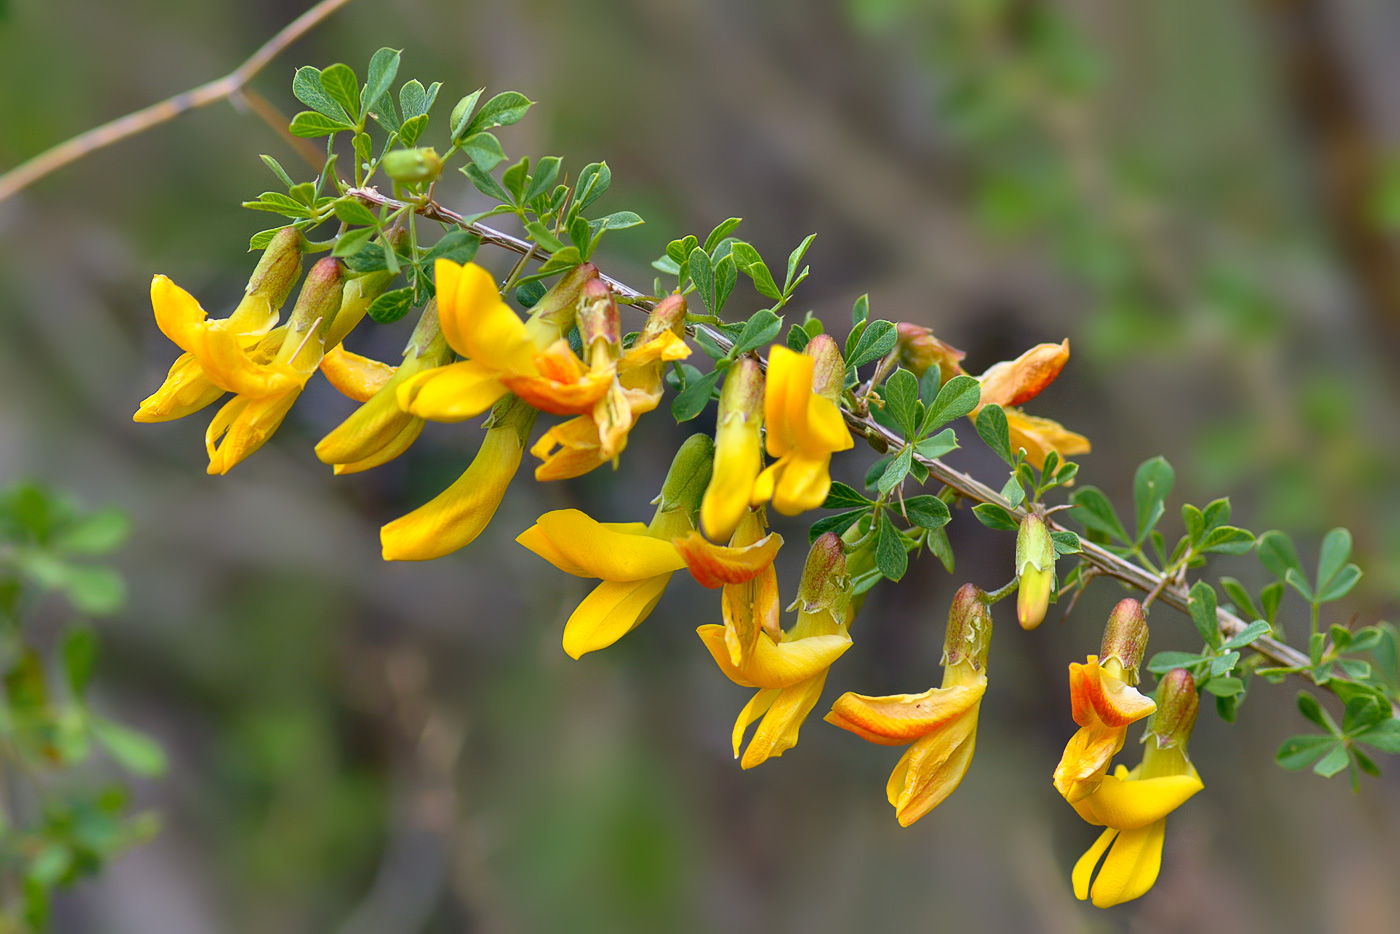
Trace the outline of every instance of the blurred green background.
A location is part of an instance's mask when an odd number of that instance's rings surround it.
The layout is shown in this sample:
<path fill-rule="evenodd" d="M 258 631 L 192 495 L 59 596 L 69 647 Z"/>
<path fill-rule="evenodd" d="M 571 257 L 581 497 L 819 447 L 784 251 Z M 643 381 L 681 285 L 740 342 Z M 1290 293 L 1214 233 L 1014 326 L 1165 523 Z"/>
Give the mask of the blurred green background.
<path fill-rule="evenodd" d="M 146 288 L 153 272 L 167 273 L 218 314 L 232 305 L 252 264 L 244 245 L 269 219 L 237 205 L 273 185 L 258 153 L 295 165 L 295 153 L 253 114 L 219 103 L 88 158 L 0 206 L 0 478 L 36 477 L 132 513 L 136 534 L 118 561 L 131 591 L 125 611 L 104 623 L 94 703 L 160 739 L 171 755 L 169 775 L 136 785 L 136 801 L 163 814 L 162 833 L 59 901 L 56 930 L 108 932 L 961 931 L 1395 931 L 1400 924 L 1400 782 L 1392 760 L 1361 791 L 1271 764 L 1279 742 L 1304 728 L 1287 689 L 1257 683 L 1233 728 L 1205 710 L 1192 749 L 1207 789 L 1172 818 L 1161 879 L 1143 900 L 1104 913 L 1072 899 L 1068 869 L 1096 835 L 1055 794 L 1049 775 L 1071 730 L 1064 665 L 1094 649 L 1117 585 L 1098 582 L 1067 621 L 1025 635 L 1000 607 L 977 759 L 957 795 L 908 831 L 897 827 L 882 788 L 898 755 L 811 719 L 797 748 L 747 774 L 730 758 L 729 730 L 748 693 L 722 678 L 692 630 L 718 618 L 718 599 L 679 577 L 650 620 L 612 649 L 571 662 L 558 646 L 563 621 L 589 585 L 554 571 L 512 541 L 541 511 L 575 505 L 607 520 L 642 519 L 674 447 L 686 433 L 660 411 L 644 419 L 617 471 L 545 486 L 520 477 L 487 533 L 463 552 L 422 566 L 381 562 L 376 527 L 430 497 L 466 466 L 480 431 L 433 425 L 407 456 L 369 473 L 333 478 L 311 448 L 351 407 L 318 379 L 271 444 L 225 478 L 204 475 L 203 416 L 147 427 L 129 420 L 175 355 L 152 323 Z M 795 301 L 843 330 L 852 300 L 868 291 L 875 315 L 930 325 L 978 371 L 1037 342 L 1070 338 L 1074 359 L 1035 407 L 1094 440 L 1080 476 L 1124 504 L 1136 463 L 1161 452 L 1178 468 L 1177 504 L 1230 494 L 1242 525 L 1293 531 L 1308 554 L 1330 525 L 1350 525 L 1367 578 L 1324 622 L 1372 622 L 1392 612 L 1400 568 L 1399 278 L 1394 227 L 1400 220 L 1400 6 L 1367 0 L 1149 1 L 936 0 L 511 2 L 358 0 L 270 65 L 252 86 L 289 115 L 295 65 L 363 64 L 380 45 L 405 50 L 399 77 L 446 82 L 426 144 L 439 143 L 450 104 L 471 89 L 519 89 L 539 104 L 502 138 L 509 156 L 563 154 L 567 168 L 606 158 L 615 175 L 606 210 L 636 209 L 649 223 L 609 237 L 600 261 L 607 273 L 645 288 L 666 241 L 736 215 L 771 263 L 813 230 L 812 274 Z M 302 3 L 10 0 L 0 4 L 0 167 L 9 167 L 76 132 L 227 72 L 305 7 Z M 873 593 L 826 691 L 916 692 L 936 683 L 946 601 L 964 580 L 994 588 L 1010 577 L 1011 542 L 957 511 L 949 531 L 959 559 L 955 577 L 924 556 L 900 585 Z M 1164 606 L 1153 615 L 1154 649 L 1194 647 L 1191 623 Z M 356 334 L 354 348 L 389 358 L 408 325 Z M 439 200 L 467 213 L 481 200 L 460 178 L 439 185 Z M 992 456 L 972 443 L 950 461 L 991 475 Z M 1216 564 L 1255 586 L 1265 578 L 1249 555 Z M 789 546 L 780 567 L 784 593 L 794 593 L 801 549 Z M 873 453 L 839 459 L 837 476 L 856 483 Z M 742 285 L 734 312 L 760 307 Z M 795 546 L 805 525 L 779 524 Z"/>

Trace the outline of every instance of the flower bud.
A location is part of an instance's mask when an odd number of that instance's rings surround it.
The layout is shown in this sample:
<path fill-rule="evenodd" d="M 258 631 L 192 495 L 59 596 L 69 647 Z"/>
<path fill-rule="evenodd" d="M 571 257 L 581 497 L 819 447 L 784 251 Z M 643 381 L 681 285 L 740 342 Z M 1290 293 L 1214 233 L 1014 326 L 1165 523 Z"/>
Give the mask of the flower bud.
<path fill-rule="evenodd" d="M 950 606 L 942 662 L 946 667 L 968 662 L 974 670 L 984 671 L 986 667 L 992 629 L 992 616 L 990 608 L 985 601 L 985 592 L 969 582 L 963 585 L 956 593 Z"/>
<path fill-rule="evenodd" d="M 671 294 L 659 302 L 651 312 L 637 340 L 637 345 L 643 345 L 669 330 L 679 337 L 684 337 L 684 320 L 687 309 L 687 304 L 683 296 L 676 294 Z"/>
<path fill-rule="evenodd" d="M 799 586 L 796 605 L 800 614 L 830 613 L 838 625 L 846 621 L 852 587 L 847 571 L 845 554 L 840 538 L 829 531 L 817 538 L 809 551 Z"/>
<path fill-rule="evenodd" d="M 277 232 L 267 246 L 248 281 L 245 291 L 248 295 L 256 295 L 266 299 L 272 308 L 277 308 L 284 302 L 300 274 L 303 242 L 303 236 L 300 230 L 294 227 L 285 227 Z"/>
<path fill-rule="evenodd" d="M 1148 639 L 1148 626 L 1142 606 L 1136 599 L 1126 598 L 1117 604 L 1111 613 L 1105 628 L 1100 653 L 1101 662 L 1106 665 L 1116 660 L 1121 667 L 1121 680 L 1130 685 L 1136 684 L 1138 679 L 1138 668 L 1144 655 Z"/>
<path fill-rule="evenodd" d="M 591 278 L 584 283 L 580 291 L 577 324 L 584 352 L 583 356 L 592 368 L 598 369 L 619 359 L 622 353 L 619 310 L 611 290 L 607 284 L 598 278 Z"/>
<path fill-rule="evenodd" d="M 393 181 L 401 183 L 414 183 L 434 181 L 442 171 L 443 161 L 434 148 L 423 148 L 395 150 L 385 155 L 381 163 L 386 173 Z"/>
<path fill-rule="evenodd" d="M 812 391 L 838 405 L 844 387 L 846 372 L 842 352 L 831 335 L 821 334 L 811 339 L 802 353 L 815 359 L 812 387 Z"/>
<path fill-rule="evenodd" d="M 328 349 L 338 345 L 364 317 L 373 301 L 386 291 L 397 275 L 386 270 L 368 273 L 348 280 L 343 289 L 341 304 L 325 334 L 325 344 Z"/>
<path fill-rule="evenodd" d="M 288 322 L 289 330 L 304 333 L 315 328 L 324 332 L 340 308 L 344 286 L 343 267 L 337 259 L 326 257 L 316 263 L 308 274 Z"/>
<path fill-rule="evenodd" d="M 764 398 L 764 375 L 757 361 L 745 355 L 734 362 L 726 374 L 720 400 L 716 426 L 714 471 L 702 502 L 701 517 L 704 531 L 713 540 L 722 541 L 728 538 L 748 511 L 754 483 L 761 469 L 761 433 Z"/>
<path fill-rule="evenodd" d="M 981 404 L 998 404 L 1002 406 L 1018 406 L 1035 397 L 1057 377 L 1070 357 L 1069 343 L 1067 339 L 1060 344 L 1044 343 L 1030 349 L 1014 360 L 997 363 L 978 377 L 981 388 Z"/>
<path fill-rule="evenodd" d="M 653 525 L 665 512 L 685 516 L 685 527 L 665 539 L 678 537 L 694 527 L 694 518 L 704 491 L 711 477 L 714 451 L 713 441 L 706 435 L 696 434 L 688 438 L 680 447 L 674 457 L 657 500 L 658 505 L 657 518 L 653 518 Z"/>
<path fill-rule="evenodd" d="M 597 267 L 591 263 L 583 263 L 566 273 L 554 286 L 550 288 L 530 310 L 530 320 L 532 324 L 546 332 L 536 343 L 546 346 L 566 334 L 574 327 L 576 310 L 581 289 L 586 282 L 597 280 L 599 275 Z"/>
<path fill-rule="evenodd" d="M 1153 745 L 1160 749 L 1174 748 L 1183 750 L 1192 732 L 1199 708 L 1199 698 L 1194 680 L 1186 669 L 1176 668 L 1168 672 L 1163 678 L 1156 693 L 1157 708 L 1146 734 L 1156 741 L 1148 743 L 1149 754 Z"/>
<path fill-rule="evenodd" d="M 1052 540 L 1042 518 L 1031 512 L 1021 521 L 1016 542 L 1015 567 L 1019 580 L 1017 607 L 1019 622 L 1024 629 L 1033 629 L 1041 623 L 1045 617 L 1054 583 L 1055 554 Z"/>
<path fill-rule="evenodd" d="M 965 357 L 965 353 L 935 338 L 931 329 L 907 322 L 900 322 L 897 326 L 897 342 L 896 349 L 900 365 L 921 377 L 932 365 L 940 368 L 940 385 L 962 371 L 960 361 Z"/>

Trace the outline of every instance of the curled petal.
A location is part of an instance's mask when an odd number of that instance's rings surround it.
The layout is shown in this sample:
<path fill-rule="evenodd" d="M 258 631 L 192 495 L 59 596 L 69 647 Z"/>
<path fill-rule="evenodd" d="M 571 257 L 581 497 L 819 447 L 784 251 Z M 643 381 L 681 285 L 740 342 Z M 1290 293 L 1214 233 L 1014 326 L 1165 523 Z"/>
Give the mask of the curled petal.
<path fill-rule="evenodd" d="M 672 543 L 648 536 L 641 524 L 629 524 L 620 528 L 600 523 L 575 508 L 549 512 L 540 517 L 536 526 L 551 548 L 536 552 L 566 572 L 613 581 L 638 581 L 685 568 L 685 561 Z M 531 549 L 536 538 L 521 542 Z"/>
<path fill-rule="evenodd" d="M 1042 343 L 1027 351 L 1014 360 L 997 363 L 978 377 L 981 388 L 980 404 L 997 404 L 1003 406 L 1018 406 L 1034 398 L 1057 377 L 1069 359 L 1069 344 L 1067 339 L 1060 344 Z"/>
<path fill-rule="evenodd" d="M 1125 727 L 1153 713 L 1157 707 L 1155 702 L 1102 667 L 1096 655 L 1089 655 L 1085 664 L 1073 663 L 1069 664 L 1072 716 L 1077 724 L 1084 727 L 1099 721 L 1108 727 Z"/>
<path fill-rule="evenodd" d="M 695 579 L 706 588 L 716 588 L 728 584 L 739 584 L 751 580 L 772 564 L 784 540 L 776 533 L 770 533 L 757 541 L 744 546 L 721 546 L 710 543 L 696 530 L 673 541 Z"/>
<path fill-rule="evenodd" d="M 506 372 L 499 378 L 511 391 L 536 409 L 558 415 L 587 415 L 613 384 L 615 374 L 611 367 L 593 371 L 585 371 L 565 341 L 560 340 L 534 358 L 538 366 L 533 368 L 538 375 L 525 375 Z"/>
<path fill-rule="evenodd" d="M 1095 723 L 1079 729 L 1068 743 L 1053 776 L 1054 786 L 1069 803 L 1073 804 L 1095 791 L 1106 774 L 1112 759 L 1123 746 L 1126 736 L 1126 727 L 1115 728 Z"/>
<path fill-rule="evenodd" d="M 618 364 L 619 373 L 635 368 L 658 362 L 668 362 L 686 359 L 691 355 L 690 349 L 681 337 L 668 330 L 643 344 L 639 344 L 626 351 Z"/>
<path fill-rule="evenodd" d="M 1094 792 L 1073 805 L 1082 818 L 1092 824 L 1106 826 L 1121 830 L 1134 830 L 1160 820 L 1202 789 L 1203 785 L 1194 767 L 1188 766 L 1188 774 L 1161 776 L 1156 778 L 1127 780 L 1117 775 L 1106 776 Z"/>
<path fill-rule="evenodd" d="M 508 393 L 507 387 L 500 380 L 499 373 L 473 360 L 466 360 L 423 371 L 401 383 L 397 389 L 397 401 L 401 409 L 421 418 L 448 422 L 459 421 L 480 415 Z"/>
<path fill-rule="evenodd" d="M 896 817 L 901 826 L 909 826 L 934 808 L 956 789 L 965 775 L 975 751 L 976 730 L 979 705 L 974 705 L 962 716 L 956 718 L 944 728 L 923 737 L 908 749 L 897 764 L 887 783 L 887 798 L 896 810 Z"/>
<path fill-rule="evenodd" d="M 660 598 L 671 575 L 667 573 L 639 580 L 618 581 L 604 580 L 581 602 L 566 624 L 563 636 L 563 647 L 566 653 L 576 659 L 586 653 L 608 647 L 641 623 L 650 613 Z"/>
<path fill-rule="evenodd" d="M 365 402 L 381 391 L 398 369 L 393 366 L 346 350 L 342 347 L 336 346 L 327 352 L 321 360 L 320 369 L 332 386 L 344 395 L 356 401 Z"/>
<path fill-rule="evenodd" d="M 979 681 L 968 684 L 932 689 L 921 694 L 907 694 L 878 697 L 864 696 L 848 692 L 839 698 L 825 719 L 832 724 L 848 730 L 871 742 L 886 745 L 899 745 L 913 741 L 945 727 L 976 709 L 985 691 L 986 683 L 984 675 Z"/>
<path fill-rule="evenodd" d="M 849 636 L 839 634 L 817 636 L 776 643 L 765 633 L 760 633 L 749 656 L 741 666 L 732 665 L 726 639 L 726 627 L 712 624 L 699 627 L 696 631 L 726 676 L 741 686 L 769 688 L 786 688 L 807 680 L 829 668 L 852 644 Z"/>

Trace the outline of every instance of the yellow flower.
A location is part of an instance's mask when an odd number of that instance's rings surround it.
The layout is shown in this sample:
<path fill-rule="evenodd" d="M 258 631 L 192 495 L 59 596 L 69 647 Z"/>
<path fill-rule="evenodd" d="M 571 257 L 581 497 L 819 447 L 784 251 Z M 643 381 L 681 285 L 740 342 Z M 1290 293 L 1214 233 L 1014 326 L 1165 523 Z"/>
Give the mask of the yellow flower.
<path fill-rule="evenodd" d="M 487 422 L 486 435 L 470 466 L 454 483 L 423 506 L 381 527 L 381 546 L 384 560 L 430 560 L 458 550 L 473 541 L 489 524 L 519 466 L 530 430 L 538 412 L 511 395 L 498 402 Z"/>
<path fill-rule="evenodd" d="M 407 450 L 422 431 L 424 420 L 400 409 L 397 399 L 397 388 L 417 374 L 446 362 L 452 354 L 439 330 L 435 302 L 429 301 L 405 349 L 403 365 L 394 367 L 337 348 L 327 354 L 321 363 L 321 370 L 338 390 L 364 404 L 316 445 L 316 454 L 320 460 L 333 465 L 336 474 L 359 472 L 387 462 Z"/>
<path fill-rule="evenodd" d="M 849 626 L 851 589 L 842 543 L 830 532 L 812 543 L 797 596 L 798 618 L 793 627 L 785 632 L 777 626 L 779 597 L 770 557 L 777 549 L 765 540 L 733 548 L 754 548 L 759 561 L 767 559 L 762 572 L 750 581 L 752 587 L 726 585 L 723 606 L 725 624 L 701 626 L 697 631 L 723 673 L 738 685 L 759 689 L 738 716 L 732 735 L 735 758 L 739 758 L 747 728 L 756 720 L 763 718 L 740 760 L 745 770 L 781 754 L 796 744 L 801 725 L 819 699 L 830 667 L 850 646 Z M 756 528 L 752 520 L 745 520 L 736 534 L 736 543 L 752 538 Z M 691 564 L 692 571 L 706 562 L 703 557 Z"/>
<path fill-rule="evenodd" d="M 1044 343 L 1030 349 L 1014 360 L 998 362 L 978 377 L 981 393 L 979 404 L 968 416 L 974 420 L 984 405 L 995 404 L 1003 407 L 1007 418 L 1011 450 L 1026 449 L 1027 461 L 1040 469 L 1050 451 L 1056 451 L 1061 458 L 1090 452 L 1091 446 L 1087 438 L 1066 429 L 1056 421 L 1026 414 L 1016 407 L 1034 398 L 1056 378 L 1069 359 L 1069 346 L 1066 340 L 1059 344 Z"/>
<path fill-rule="evenodd" d="M 543 515 L 516 540 L 561 570 L 577 576 L 601 578 L 602 582 L 583 600 L 566 622 L 562 647 L 572 658 L 609 646 L 640 624 L 655 607 L 673 573 L 687 565 L 672 541 L 692 530 L 700 495 L 709 479 L 713 449 L 710 438 L 697 434 L 684 442 L 674 459 L 660 495 L 657 511 L 650 523 L 601 524 L 577 509 L 556 510 Z"/>
<path fill-rule="evenodd" d="M 529 322 L 523 322 L 502 300 L 490 273 L 473 263 L 463 266 L 440 257 L 434 267 L 440 325 L 448 344 L 466 359 L 417 374 L 397 387 L 399 406 L 414 415 L 438 421 L 459 421 L 481 414 L 510 391 L 536 409 L 557 414 L 581 414 L 590 410 L 609 388 L 615 372 L 611 365 L 597 371 L 584 368 L 563 337 L 572 323 L 571 305 L 583 280 L 596 279 L 597 270 L 588 263 L 577 268 L 556 285 L 549 303 L 550 313 L 540 313 L 539 305 Z"/>
<path fill-rule="evenodd" d="M 958 787 L 970 764 L 975 748 L 978 714 L 987 683 L 986 660 L 991 631 L 991 615 L 980 590 L 968 583 L 953 598 L 944 653 L 943 686 L 918 694 L 871 697 L 848 692 L 836 701 L 826 720 L 869 741 L 885 745 L 913 743 L 898 762 L 887 783 L 887 800 L 896 808 L 896 817 L 901 826 L 909 826 L 943 801 Z"/>
<path fill-rule="evenodd" d="M 764 398 L 767 452 L 776 461 L 760 473 L 753 487 L 752 504 L 772 501 L 774 508 L 784 515 L 795 515 L 822 505 L 830 488 L 829 464 L 832 452 L 853 448 L 853 441 L 837 403 L 844 381 L 844 367 L 839 349 L 828 335 L 818 335 L 800 355 L 783 346 L 774 346 L 770 352 Z"/>
<path fill-rule="evenodd" d="M 1164 678 L 1159 693 L 1160 706 L 1146 737 L 1143 764 L 1130 771 L 1120 765 L 1113 775 L 1105 776 L 1096 790 L 1073 805 L 1086 822 L 1108 828 L 1073 867 L 1072 884 L 1077 899 L 1091 898 L 1094 905 L 1103 909 L 1137 898 L 1151 889 L 1160 871 L 1166 817 L 1204 787 L 1198 773 L 1187 757 L 1185 748 L 1197 711 L 1197 694 L 1191 677 L 1184 669 L 1175 669 Z"/>
<path fill-rule="evenodd" d="M 226 390 L 210 379 L 196 350 L 202 350 L 210 333 L 219 331 L 246 349 L 253 350 L 276 323 L 279 309 L 300 275 L 301 233 L 288 227 L 276 235 L 260 259 L 246 287 L 243 299 L 229 318 L 212 320 L 194 297 L 161 274 L 152 278 L 151 299 L 156 321 L 163 333 L 185 352 L 172 365 L 162 387 L 142 402 L 133 419 L 138 422 L 158 422 L 182 417 L 213 403 Z"/>
<path fill-rule="evenodd" d="M 1147 641 L 1147 627 L 1141 604 L 1129 597 L 1116 606 L 1106 626 L 1101 655 L 1089 655 L 1085 664 L 1070 663 L 1070 690 L 1073 720 L 1081 727 L 1067 744 L 1053 779 L 1056 788 L 1071 805 L 1095 791 L 1106 775 L 1111 760 L 1124 745 L 1128 725 L 1153 714 L 1156 703 L 1134 688 L 1139 663 Z"/>
<path fill-rule="evenodd" d="M 628 434 L 639 416 L 656 408 L 663 396 L 663 373 L 668 362 L 687 358 L 690 353 L 683 340 L 686 304 L 680 295 L 672 295 L 660 302 L 652 312 L 634 346 L 623 354 L 616 365 L 616 380 L 590 412 L 553 427 L 542 436 L 531 449 L 531 454 L 543 461 L 535 470 L 535 479 L 543 481 L 564 479 L 582 475 L 616 458 L 625 447 Z"/>
<path fill-rule="evenodd" d="M 715 469 L 701 505 L 702 528 L 709 537 L 716 540 L 729 538 L 744 517 L 749 514 L 755 483 L 762 468 L 763 374 L 758 362 L 746 355 L 737 360 L 727 372 L 719 404 L 715 436 Z"/>

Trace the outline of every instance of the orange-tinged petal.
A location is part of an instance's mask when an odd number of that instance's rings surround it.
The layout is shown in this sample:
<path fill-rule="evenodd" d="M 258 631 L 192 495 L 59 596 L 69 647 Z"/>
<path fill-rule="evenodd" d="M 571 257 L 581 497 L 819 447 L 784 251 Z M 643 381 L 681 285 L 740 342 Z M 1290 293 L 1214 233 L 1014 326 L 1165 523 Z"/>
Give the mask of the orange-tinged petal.
<path fill-rule="evenodd" d="M 608 391 L 614 381 L 614 374 L 611 368 L 599 371 L 585 371 L 562 340 L 536 358 L 544 365 L 537 368 L 537 372 L 546 372 L 553 375 L 526 376 L 506 373 L 501 376 L 502 382 L 521 399 L 539 410 L 558 415 L 579 415 L 591 413 L 593 407 Z M 562 361 L 558 348 L 560 344 L 574 363 L 573 367 Z"/>
<path fill-rule="evenodd" d="M 638 581 L 685 568 L 685 561 L 672 543 L 644 534 L 623 532 L 598 522 L 577 509 L 566 509 L 544 513 L 536 523 L 557 552 L 573 566 L 585 570 L 588 576 L 610 581 Z"/>
<path fill-rule="evenodd" d="M 481 415 L 509 391 L 499 378 L 499 372 L 471 359 L 423 371 L 401 383 L 396 391 L 400 408 L 418 417 L 447 422 L 459 421 Z"/>
<path fill-rule="evenodd" d="M 1069 663 L 1072 717 L 1080 726 L 1088 726 L 1097 720 L 1111 727 L 1125 727 L 1153 713 L 1156 708 L 1156 702 L 1101 667 L 1097 655 L 1089 655 L 1085 663 Z"/>
<path fill-rule="evenodd" d="M 765 633 L 759 633 L 752 651 L 742 665 L 736 667 L 731 662 L 724 626 L 713 624 L 699 627 L 696 631 L 725 675 L 741 686 L 769 688 L 787 688 L 804 681 L 829 668 L 852 644 L 848 635 L 824 635 L 776 643 Z"/>
<path fill-rule="evenodd" d="M 326 352 L 321 361 L 320 369 L 332 386 L 347 397 L 359 402 L 366 402 L 382 389 L 392 377 L 398 368 L 377 360 L 348 351 L 339 345 Z"/>
<path fill-rule="evenodd" d="M 782 537 L 776 533 L 770 533 L 754 543 L 741 547 L 715 545 L 706 540 L 699 531 L 691 531 L 685 536 L 675 539 L 674 543 L 692 574 L 701 585 L 710 588 L 717 588 L 726 584 L 738 584 L 753 579 L 772 563 L 783 542 Z"/>
<path fill-rule="evenodd" d="M 848 692 L 837 699 L 825 720 L 872 742 L 885 745 L 899 745 L 911 742 L 942 728 L 976 708 L 985 692 L 986 683 L 983 677 L 980 682 L 932 689 L 923 693 L 873 697 Z"/>
<path fill-rule="evenodd" d="M 796 744 L 801 726 L 819 699 L 828 673 L 824 670 L 812 678 L 778 692 L 765 713 L 741 760 L 741 768 L 750 769 L 773 757 L 777 757 Z"/>
<path fill-rule="evenodd" d="M 515 425 L 505 424 L 488 430 L 480 448 L 468 469 L 449 487 L 428 503 L 381 528 L 381 541 L 384 560 L 427 560 L 445 555 L 470 543 L 486 528 L 498 507 L 518 467 L 523 454 L 523 434 L 528 434 L 528 425 L 522 433 Z"/>
<path fill-rule="evenodd" d="M 1200 790 L 1203 785 L 1196 770 L 1192 766 L 1186 775 L 1171 775 L 1139 780 L 1125 780 L 1116 775 L 1106 776 L 1094 792 L 1081 800 L 1073 803 L 1075 810 L 1089 823 L 1124 830 L 1137 829 L 1162 819 Z"/>
<path fill-rule="evenodd" d="M 664 574 L 639 580 L 618 581 L 604 580 L 582 601 L 566 624 L 563 636 L 563 647 L 566 653 L 576 659 L 586 653 L 608 647 L 641 623 L 650 613 L 660 599 L 671 574 Z"/>
<path fill-rule="evenodd" d="M 1090 441 L 1083 436 L 1066 429 L 1056 421 L 1026 414 L 1016 409 L 1007 409 L 1005 413 L 1007 417 L 1011 451 L 1026 448 L 1028 462 L 1040 468 L 1051 450 L 1055 450 L 1062 459 L 1074 455 L 1089 453 L 1091 449 Z"/>
<path fill-rule="evenodd" d="M 1035 397 L 1057 377 L 1069 359 L 1069 344 L 1067 339 L 1060 344 L 1042 343 L 1027 351 L 1014 360 L 997 363 L 978 377 L 981 388 L 980 405 L 997 404 L 1003 406 L 1018 406 Z"/>
<path fill-rule="evenodd" d="M 979 705 L 974 705 L 962 716 L 955 719 L 944 728 L 922 738 L 909 748 L 896 766 L 887 784 L 887 798 L 896 810 L 896 817 L 901 826 L 909 826 L 937 806 L 955 790 L 965 775 L 974 753 Z"/>

